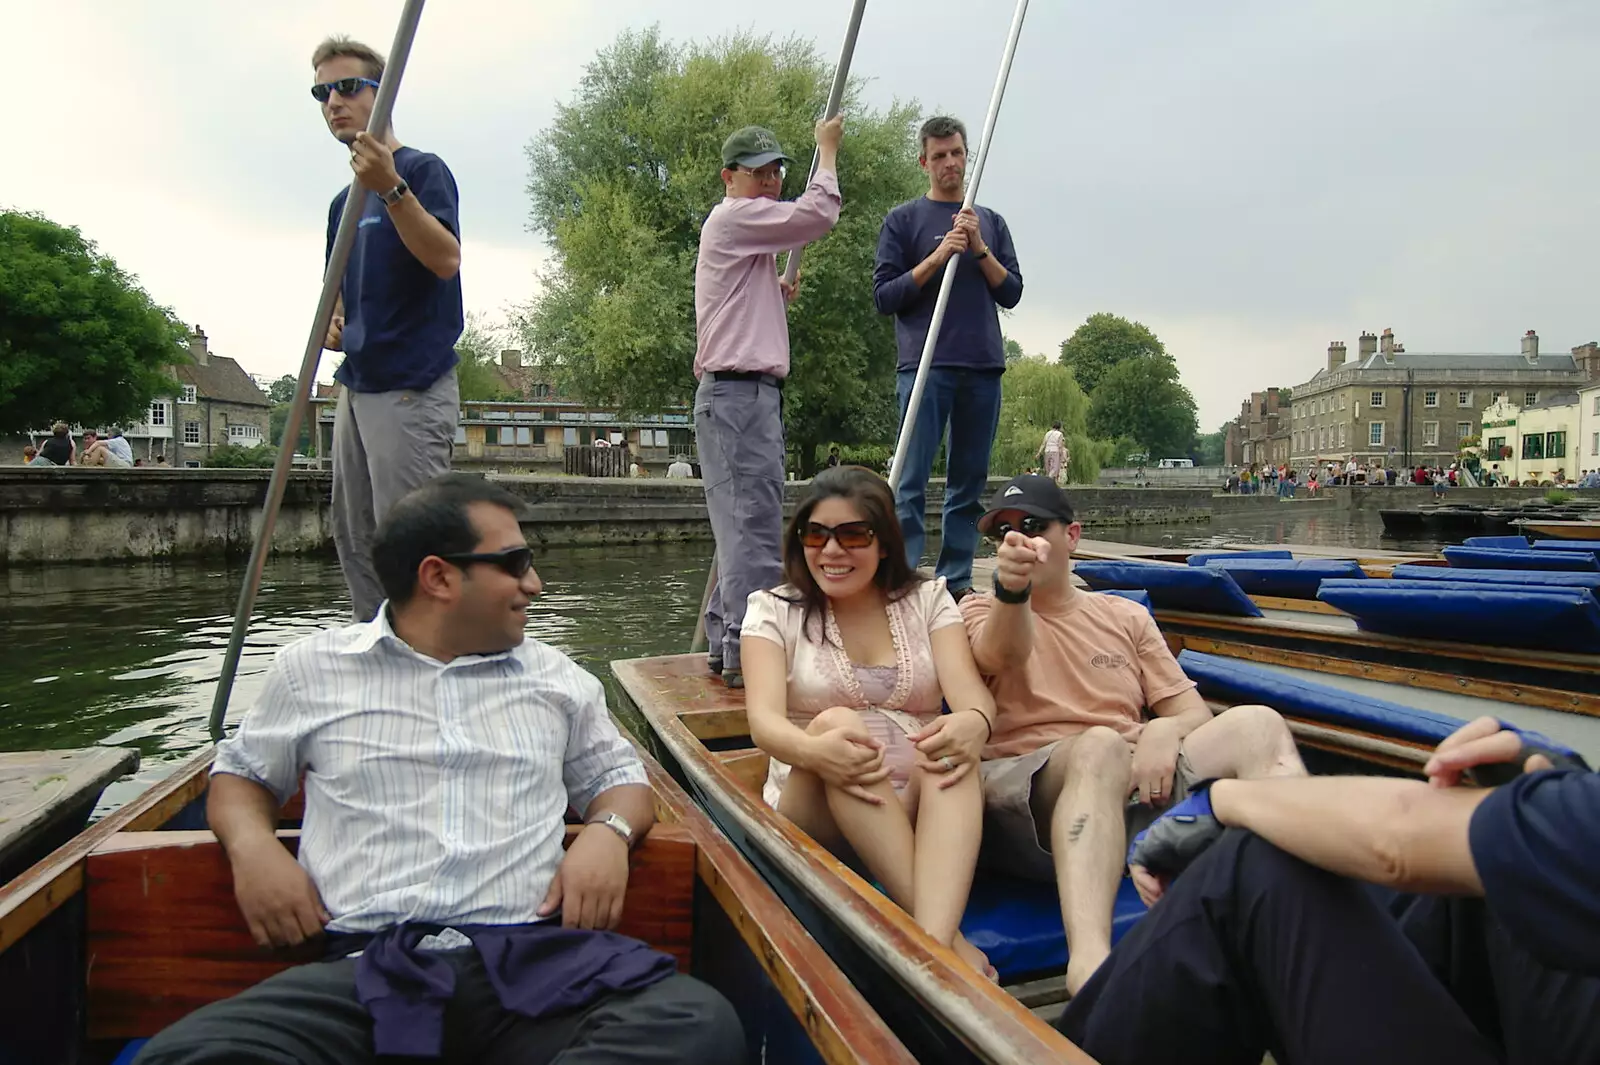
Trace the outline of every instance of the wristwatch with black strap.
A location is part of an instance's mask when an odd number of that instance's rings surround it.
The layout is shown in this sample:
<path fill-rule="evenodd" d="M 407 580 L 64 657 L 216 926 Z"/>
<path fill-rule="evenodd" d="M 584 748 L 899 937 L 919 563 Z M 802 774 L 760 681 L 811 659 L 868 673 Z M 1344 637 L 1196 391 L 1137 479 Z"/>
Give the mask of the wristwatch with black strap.
<path fill-rule="evenodd" d="M 387 206 L 393 206 L 399 203 L 404 196 L 410 191 L 407 181 L 402 180 L 394 188 L 387 192 L 377 194 L 382 202 Z"/>
<path fill-rule="evenodd" d="M 993 582 L 993 594 L 998 602 L 1015 605 L 1026 603 L 1031 595 L 1031 582 L 1019 590 L 1014 591 L 1006 588 L 1000 581 L 997 572 Z"/>

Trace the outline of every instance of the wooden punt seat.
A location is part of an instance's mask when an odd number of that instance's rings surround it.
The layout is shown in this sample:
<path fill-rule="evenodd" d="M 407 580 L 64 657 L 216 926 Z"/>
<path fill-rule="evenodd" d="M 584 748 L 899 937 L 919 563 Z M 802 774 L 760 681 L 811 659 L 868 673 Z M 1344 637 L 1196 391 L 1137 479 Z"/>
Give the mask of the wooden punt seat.
<path fill-rule="evenodd" d="M 101 1041 L 146 1038 L 204 1005 L 233 995 L 284 969 L 320 956 L 317 943 L 292 950 L 272 950 L 256 946 L 235 901 L 230 866 L 213 834 L 206 831 L 119 832 L 90 854 L 86 862 L 88 1036 Z M 681 972 L 690 970 L 698 849 L 688 828 L 659 823 L 631 855 L 629 882 L 620 930 L 676 957 Z M 298 832 L 284 831 L 279 834 L 291 852 L 298 846 Z M 578 829 L 569 827 L 569 844 Z"/>

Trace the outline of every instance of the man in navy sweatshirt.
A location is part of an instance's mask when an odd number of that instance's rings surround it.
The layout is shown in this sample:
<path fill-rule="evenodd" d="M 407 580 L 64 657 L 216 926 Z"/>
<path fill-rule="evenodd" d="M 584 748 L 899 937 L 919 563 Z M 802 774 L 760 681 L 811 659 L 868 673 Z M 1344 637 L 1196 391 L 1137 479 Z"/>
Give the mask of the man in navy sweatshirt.
<path fill-rule="evenodd" d="M 925 541 L 926 483 L 948 425 L 947 484 L 943 515 L 943 539 L 936 570 L 958 600 L 971 591 L 971 573 L 992 445 L 997 427 L 1005 362 L 997 305 L 1012 309 L 1020 301 L 1023 285 L 1011 236 L 1003 217 L 986 207 L 962 210 L 967 153 L 965 125 L 954 118 L 937 115 L 921 126 L 919 162 L 930 178 L 928 194 L 891 210 L 881 228 L 874 275 L 874 300 L 880 313 L 895 315 L 898 350 L 897 395 L 903 422 L 946 263 L 957 254 L 961 256 L 895 498 L 911 566 L 919 565 Z"/>

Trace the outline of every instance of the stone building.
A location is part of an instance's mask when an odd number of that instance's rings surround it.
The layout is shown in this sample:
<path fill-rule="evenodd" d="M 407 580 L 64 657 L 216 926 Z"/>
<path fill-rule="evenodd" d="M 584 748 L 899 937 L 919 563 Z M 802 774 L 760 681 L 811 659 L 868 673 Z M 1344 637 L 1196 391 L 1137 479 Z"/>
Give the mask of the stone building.
<path fill-rule="evenodd" d="M 270 400 L 236 361 L 209 351 L 206 334 L 196 325 L 189 344 L 192 363 L 174 367 L 174 375 L 182 386 L 177 396 L 151 404 L 151 423 L 157 418 L 156 404 L 166 404 L 167 426 L 171 435 L 167 463 L 176 466 L 203 466 L 213 448 L 228 443 L 249 447 L 270 443 Z"/>
<path fill-rule="evenodd" d="M 1274 387 L 1262 392 L 1255 392 L 1241 406 L 1240 415 L 1225 428 L 1223 464 L 1230 467 L 1277 466 L 1288 463 L 1291 456 L 1289 421 L 1284 407 L 1289 391 Z"/>
<path fill-rule="evenodd" d="M 1351 460 L 1385 466 L 1446 465 L 1456 457 L 1461 440 L 1480 436 L 1482 411 L 1498 400 L 1509 400 L 1521 407 L 1537 406 L 1541 399 L 1577 390 L 1600 366 L 1595 343 L 1572 349 L 1570 354 L 1541 355 L 1535 331 L 1526 332 L 1518 354 L 1407 352 L 1388 328 L 1380 335 L 1361 333 L 1356 360 L 1348 360 L 1345 343 L 1336 341 L 1329 345 L 1326 366 L 1293 390 L 1289 425 L 1291 462 L 1297 466 L 1314 462 Z"/>

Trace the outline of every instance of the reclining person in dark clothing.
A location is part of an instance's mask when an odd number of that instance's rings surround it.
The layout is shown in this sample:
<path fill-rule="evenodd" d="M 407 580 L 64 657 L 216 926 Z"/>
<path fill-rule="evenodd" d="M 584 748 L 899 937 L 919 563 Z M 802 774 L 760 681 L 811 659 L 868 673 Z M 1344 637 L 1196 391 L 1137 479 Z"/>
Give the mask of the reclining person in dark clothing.
<path fill-rule="evenodd" d="M 143 1065 L 210 1062 L 357 1065 L 395 1054 L 450 1063 L 732 1065 L 745 1057 L 741 1025 L 731 1005 L 710 987 L 677 972 L 672 958 L 618 933 L 632 847 L 653 822 L 653 799 L 643 764 L 608 716 L 602 685 L 559 651 L 525 638 L 526 608 L 541 586 L 516 515 L 519 499 L 476 476 L 442 475 L 399 499 L 378 527 L 372 557 L 387 598 L 372 620 L 309 636 L 278 653 L 260 699 L 216 753 L 207 816 L 231 863 L 239 906 L 258 943 L 286 947 L 327 932 L 327 959 L 289 969 L 232 998 L 206 1006 L 154 1037 L 137 1059 Z M 274 836 L 278 811 L 303 776 L 306 800 L 298 862 Z M 587 824 L 563 853 L 564 817 L 570 803 Z"/>
<path fill-rule="evenodd" d="M 1215 781 L 1171 809 L 1134 842 L 1129 858 L 1138 887 L 1154 908 L 1119 944 L 1064 1012 L 1056 1026 L 1104 1065 L 1258 1064 L 1267 1050 L 1278 1063 L 1600 1063 L 1600 777 L 1570 758 L 1530 752 L 1522 737 L 1483 717 L 1443 741 L 1425 768 L 1430 781 L 1355 777 Z M 1485 766 L 1521 774 L 1498 788 L 1459 787 L 1464 771 Z"/>

